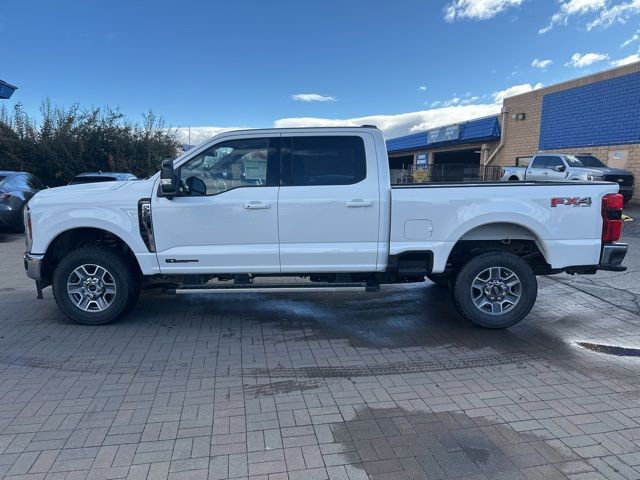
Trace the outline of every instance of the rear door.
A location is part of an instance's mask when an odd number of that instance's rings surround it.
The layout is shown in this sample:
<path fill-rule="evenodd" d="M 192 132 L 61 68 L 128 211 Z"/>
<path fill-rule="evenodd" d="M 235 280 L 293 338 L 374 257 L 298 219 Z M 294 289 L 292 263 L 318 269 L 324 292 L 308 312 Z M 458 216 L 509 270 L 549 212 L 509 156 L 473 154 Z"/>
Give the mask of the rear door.
<path fill-rule="evenodd" d="M 343 272 L 376 271 L 380 206 L 378 169 L 373 137 L 367 133 L 356 135 L 350 133 L 315 136 L 307 134 L 283 134 L 282 151 L 281 184 L 278 200 L 278 226 L 280 246 L 280 263 L 282 273 Z"/>

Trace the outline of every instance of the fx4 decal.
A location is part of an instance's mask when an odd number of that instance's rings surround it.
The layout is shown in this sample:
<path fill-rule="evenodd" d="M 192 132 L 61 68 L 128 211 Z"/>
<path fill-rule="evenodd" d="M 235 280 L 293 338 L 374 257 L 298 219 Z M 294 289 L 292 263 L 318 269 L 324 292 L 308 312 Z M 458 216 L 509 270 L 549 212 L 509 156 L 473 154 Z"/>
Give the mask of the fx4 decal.
<path fill-rule="evenodd" d="M 592 203 L 591 197 L 558 197 L 554 198 L 551 198 L 551 207 L 565 206 L 580 207 L 591 207 Z"/>

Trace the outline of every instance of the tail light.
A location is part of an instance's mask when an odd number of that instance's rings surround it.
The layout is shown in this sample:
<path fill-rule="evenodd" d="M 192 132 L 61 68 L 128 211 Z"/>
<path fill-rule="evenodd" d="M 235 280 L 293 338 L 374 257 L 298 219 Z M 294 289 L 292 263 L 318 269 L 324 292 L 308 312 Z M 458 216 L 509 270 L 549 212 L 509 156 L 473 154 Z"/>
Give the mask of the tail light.
<path fill-rule="evenodd" d="M 602 200 L 602 217 L 603 221 L 602 238 L 602 242 L 614 242 L 620 239 L 623 221 L 622 220 L 623 196 L 620 194 L 606 194 Z"/>
<path fill-rule="evenodd" d="M 9 192 L 0 192 L 0 201 L 8 200 L 11 198 L 12 194 Z"/>

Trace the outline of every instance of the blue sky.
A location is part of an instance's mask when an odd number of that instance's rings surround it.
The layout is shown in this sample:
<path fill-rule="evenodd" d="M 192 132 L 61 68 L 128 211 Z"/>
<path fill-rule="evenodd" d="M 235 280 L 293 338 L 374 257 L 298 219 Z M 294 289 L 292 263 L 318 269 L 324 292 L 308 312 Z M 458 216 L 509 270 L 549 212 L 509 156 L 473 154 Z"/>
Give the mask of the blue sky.
<path fill-rule="evenodd" d="M 21 102 L 27 111 L 36 115 L 41 101 L 48 96 L 57 105 L 115 106 L 133 120 L 140 121 L 142 112 L 152 109 L 174 127 L 191 126 L 196 141 L 220 128 L 376 123 L 391 137 L 443 124 L 494 113 L 502 96 L 609 68 L 620 61 L 640 60 L 640 0 L 432 0 L 212 1 L 41 1 L 0 0 L 0 78 L 20 87 L 6 106 Z"/>

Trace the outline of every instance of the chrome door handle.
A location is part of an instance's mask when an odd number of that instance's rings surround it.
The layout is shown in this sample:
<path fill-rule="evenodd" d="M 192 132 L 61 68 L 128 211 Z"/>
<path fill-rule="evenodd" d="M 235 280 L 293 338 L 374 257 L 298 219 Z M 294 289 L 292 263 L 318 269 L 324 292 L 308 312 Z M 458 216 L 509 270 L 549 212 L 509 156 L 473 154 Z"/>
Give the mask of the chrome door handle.
<path fill-rule="evenodd" d="M 368 207 L 372 206 L 373 201 L 369 201 L 360 199 L 355 199 L 345 202 L 346 207 L 353 208 L 364 207 Z"/>
<path fill-rule="evenodd" d="M 244 202 L 243 208 L 252 210 L 253 209 L 269 209 L 271 206 L 271 204 L 267 202 L 261 201 L 253 201 L 245 203 Z"/>

